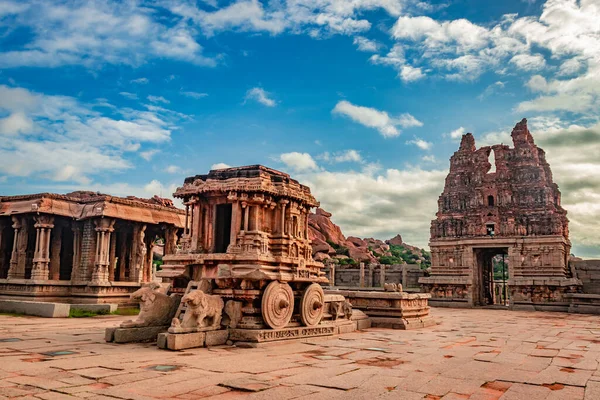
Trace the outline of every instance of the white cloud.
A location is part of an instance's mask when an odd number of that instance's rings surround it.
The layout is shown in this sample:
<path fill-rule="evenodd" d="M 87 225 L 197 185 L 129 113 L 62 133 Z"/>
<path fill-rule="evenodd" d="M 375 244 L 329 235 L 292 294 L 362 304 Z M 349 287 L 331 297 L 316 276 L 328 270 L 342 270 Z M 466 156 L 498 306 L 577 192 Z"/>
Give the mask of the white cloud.
<path fill-rule="evenodd" d="M 335 155 L 334 154 L 334 158 L 335 162 L 361 162 L 362 158 L 359 151 L 354 150 L 347 150 Z"/>
<path fill-rule="evenodd" d="M 164 143 L 170 140 L 173 117 L 161 113 L 128 109 L 120 110 L 121 118 L 108 117 L 73 98 L 64 96 L 50 96 L 34 92 L 21 88 L 12 88 L 0 84 L 0 113 L 7 113 L 12 121 L 0 144 L 0 173 L 10 176 L 26 177 L 31 175 L 56 181 L 68 181 L 89 184 L 93 175 L 120 171 L 133 167 L 125 157 L 127 153 L 137 152 L 143 143 L 153 144 Z"/>
<path fill-rule="evenodd" d="M 545 59 L 541 55 L 537 54 L 533 55 L 525 54 L 518 54 L 511 58 L 510 62 L 520 69 L 526 71 L 538 71 L 544 68 L 546 65 Z"/>
<path fill-rule="evenodd" d="M 158 103 L 169 104 L 170 102 L 170 101 L 161 96 L 156 96 L 150 95 L 146 97 L 148 100 L 154 103 Z"/>
<path fill-rule="evenodd" d="M 217 164 L 213 164 L 210 169 L 213 170 L 222 169 L 231 168 L 231 166 L 225 163 L 215 163 Z"/>
<path fill-rule="evenodd" d="M 208 96 L 208 94 L 207 93 L 203 93 L 191 91 L 181 91 L 183 92 L 179 92 L 184 96 L 196 99 L 200 99 Z"/>
<path fill-rule="evenodd" d="M 377 129 L 385 138 L 399 136 L 401 132 L 398 127 L 406 128 L 422 126 L 424 124 L 411 115 L 406 113 L 396 117 L 390 117 L 387 112 L 363 106 L 358 106 L 344 100 L 337 103 L 335 107 L 332 111 L 335 114 L 341 114 L 349 117 L 354 121 L 368 127 Z"/>
<path fill-rule="evenodd" d="M 430 150 L 433 144 L 415 136 L 414 139 L 407 141 L 406 144 L 412 144 L 416 146 L 422 150 Z"/>
<path fill-rule="evenodd" d="M 405 65 L 401 67 L 399 75 L 403 82 L 411 82 L 419 80 L 425 77 L 425 75 L 422 71 L 421 68 L 416 68 L 409 65 Z"/>
<path fill-rule="evenodd" d="M 362 163 L 363 161 L 362 157 L 359 151 L 351 149 L 347 150 L 339 151 L 332 154 L 329 152 L 325 152 L 316 157 L 317 159 L 325 161 L 330 163 L 334 163 L 353 162 Z"/>
<path fill-rule="evenodd" d="M 449 133 L 450 138 L 451 138 L 455 140 L 460 140 L 465 133 L 465 128 L 461 126 L 462 127 L 460 127 L 453 131 Z"/>
<path fill-rule="evenodd" d="M 353 41 L 354 44 L 357 45 L 358 50 L 366 52 L 377 52 L 382 46 L 382 44 L 374 40 L 369 39 L 361 36 L 356 36 Z"/>
<path fill-rule="evenodd" d="M 309 171 L 293 176 L 302 183 L 308 185 L 325 210 L 333 213 L 332 220 L 341 227 L 345 235 L 353 235 L 361 237 L 376 237 L 382 239 L 391 238 L 400 232 L 406 242 L 426 248 L 429 238 L 429 225 L 437 210 L 437 200 L 442 190 L 447 171 L 443 170 L 426 171 L 418 168 L 381 170 L 373 165 L 367 165 L 359 171 L 349 170 L 336 172 L 324 170 L 318 171 Z"/>
<path fill-rule="evenodd" d="M 128 99 L 133 100 L 137 100 L 138 98 L 137 94 L 132 93 L 128 92 L 119 92 L 120 95 Z"/>
<path fill-rule="evenodd" d="M 34 126 L 33 121 L 23 112 L 15 112 L 4 118 L 0 118 L 0 135 L 15 135 L 21 133 L 28 133 L 32 131 Z"/>
<path fill-rule="evenodd" d="M 289 153 L 285 153 L 280 155 L 279 160 L 287 166 L 291 168 L 295 171 L 302 171 L 317 170 L 318 167 L 315 161 L 310 154 L 307 153 L 291 152 Z"/>
<path fill-rule="evenodd" d="M 246 92 L 245 100 L 253 100 L 258 102 L 266 106 L 271 107 L 275 107 L 276 103 L 270 96 L 271 94 L 263 89 L 258 87 L 250 89 Z"/>
<path fill-rule="evenodd" d="M 175 165 L 170 165 L 165 168 L 165 172 L 169 173 L 170 174 L 178 174 L 182 173 L 182 169 L 179 167 Z"/>
<path fill-rule="evenodd" d="M 159 153 L 159 150 L 153 149 L 145 151 L 139 153 L 140 157 L 141 157 L 147 161 L 151 161 L 152 158 L 158 153 Z"/>
<path fill-rule="evenodd" d="M 478 97 L 479 100 L 483 100 L 488 97 L 493 95 L 501 93 L 502 89 L 505 87 L 506 83 L 501 81 L 498 81 L 494 83 L 487 86 L 486 88 Z"/>
<path fill-rule="evenodd" d="M 143 77 L 140 78 L 134 79 L 130 81 L 131 83 L 142 84 L 148 84 L 150 79 Z"/>
<path fill-rule="evenodd" d="M 12 10 L 11 27 L 27 30 L 28 34 L 21 37 L 20 46 L 0 53 L 0 68 L 14 68 L 26 66 L 47 67 L 57 67 L 65 65 L 82 65 L 89 68 L 98 68 L 104 64 L 123 64 L 137 66 L 156 58 L 168 58 L 206 66 L 216 66 L 216 59 L 204 56 L 202 46 L 193 38 L 197 34 L 195 28 L 179 23 L 173 24 L 173 18 L 161 18 L 159 10 L 148 3 L 109 1 L 79 1 L 67 2 L 35 1 L 32 7 L 20 7 Z"/>

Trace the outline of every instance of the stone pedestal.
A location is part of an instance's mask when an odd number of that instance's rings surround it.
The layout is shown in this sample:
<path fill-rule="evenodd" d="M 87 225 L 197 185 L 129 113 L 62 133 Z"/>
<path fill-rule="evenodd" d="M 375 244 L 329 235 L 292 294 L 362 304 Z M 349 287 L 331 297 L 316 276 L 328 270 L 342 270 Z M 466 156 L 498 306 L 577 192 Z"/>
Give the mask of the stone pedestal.
<path fill-rule="evenodd" d="M 192 348 L 217 346 L 226 344 L 229 338 L 229 331 L 226 329 L 220 330 L 202 332 L 184 333 L 172 333 L 166 332 L 158 335 L 157 346 L 162 349 L 175 350 L 182 350 Z"/>
<path fill-rule="evenodd" d="M 379 327 L 397 329 L 415 329 L 435 325 L 435 322 L 429 314 L 430 308 L 427 304 L 431 294 L 411 294 L 403 292 L 376 292 L 337 290 L 326 291 L 327 294 L 338 294 L 343 296 L 352 303 L 353 309 L 357 309 L 363 311 L 369 318 L 373 327 Z"/>
<path fill-rule="evenodd" d="M 120 343 L 143 342 L 152 342 L 156 341 L 159 334 L 167 331 L 170 326 L 167 325 L 163 326 L 155 326 L 131 328 L 106 328 L 105 333 L 105 341 L 108 342 Z"/>

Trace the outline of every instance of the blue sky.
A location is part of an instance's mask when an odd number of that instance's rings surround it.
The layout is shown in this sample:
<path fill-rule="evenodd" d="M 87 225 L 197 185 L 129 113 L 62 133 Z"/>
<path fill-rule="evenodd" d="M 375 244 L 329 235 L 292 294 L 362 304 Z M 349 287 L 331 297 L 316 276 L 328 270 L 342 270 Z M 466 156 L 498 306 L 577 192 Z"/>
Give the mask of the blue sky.
<path fill-rule="evenodd" d="M 399 233 L 409 242 L 425 247 L 450 158 L 462 133 L 474 132 L 478 146 L 510 141 L 510 130 L 516 122 L 527 116 L 536 142 L 545 149 L 569 214 L 575 254 L 600 257 L 600 181 L 600 131 L 598 97 L 600 93 L 600 0 L 515 0 L 503 1 L 453 0 L 426 2 L 415 0 L 259 0 L 51 1 L 0 1 L 0 179 L 0 194 L 91 189 L 120 195 L 169 196 L 186 175 L 207 172 L 212 166 L 263 164 L 286 171 L 309 185 L 346 234 L 387 238 Z"/>

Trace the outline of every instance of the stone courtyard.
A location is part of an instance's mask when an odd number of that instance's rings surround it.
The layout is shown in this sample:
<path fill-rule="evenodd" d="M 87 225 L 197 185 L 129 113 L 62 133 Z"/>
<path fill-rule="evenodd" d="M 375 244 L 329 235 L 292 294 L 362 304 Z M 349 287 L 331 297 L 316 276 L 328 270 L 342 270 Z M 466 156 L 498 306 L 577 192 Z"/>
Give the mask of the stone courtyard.
<path fill-rule="evenodd" d="M 375 328 L 328 338 L 315 338 L 267 345 L 257 348 L 240 348 L 223 346 L 174 352 L 157 349 L 155 344 L 135 344 L 117 345 L 104 342 L 104 328 L 113 326 L 130 317 L 112 315 L 81 319 L 51 319 L 0 315 L 0 398 L 43 399 L 153 399 L 160 398 L 193 399 L 203 398 L 328 399 L 344 398 L 353 399 L 389 398 L 398 399 L 527 399 L 600 399 L 600 320 L 597 316 L 556 313 L 510 311 L 490 309 L 437 309 L 431 311 L 438 325 L 413 331 L 400 331 Z"/>

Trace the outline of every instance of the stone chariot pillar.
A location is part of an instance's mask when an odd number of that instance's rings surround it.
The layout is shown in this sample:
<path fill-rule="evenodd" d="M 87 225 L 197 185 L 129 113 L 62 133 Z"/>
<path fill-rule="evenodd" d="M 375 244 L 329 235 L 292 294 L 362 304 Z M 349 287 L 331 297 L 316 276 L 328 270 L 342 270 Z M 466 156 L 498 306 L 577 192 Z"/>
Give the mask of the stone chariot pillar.
<path fill-rule="evenodd" d="M 111 235 L 114 230 L 115 219 L 102 218 L 94 221 L 96 226 L 95 230 L 97 234 L 96 247 L 96 253 L 94 270 L 92 274 L 91 284 L 104 284 L 109 283 L 109 274 L 110 252 Z"/>
<path fill-rule="evenodd" d="M 54 217 L 46 215 L 38 215 L 33 218 L 36 222 L 34 226 L 36 229 L 36 239 L 35 252 L 33 262 L 33 267 L 31 273 L 31 280 L 49 280 L 50 244 L 51 232 L 54 227 Z"/>

